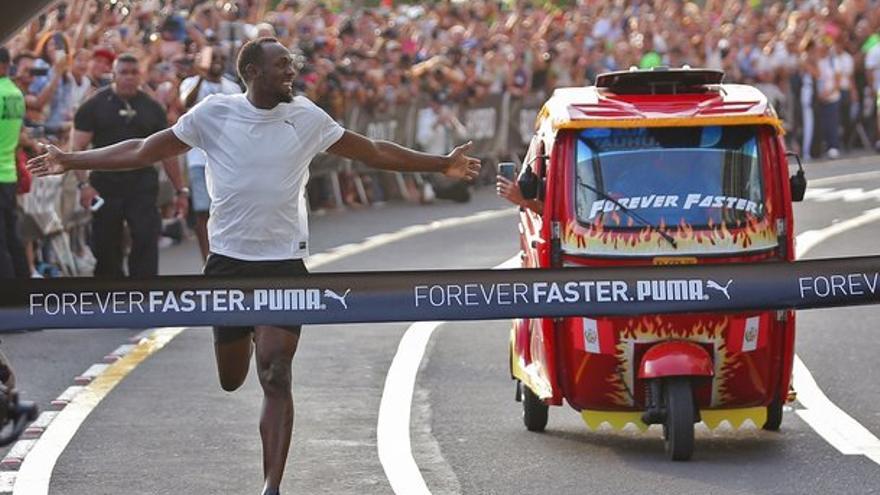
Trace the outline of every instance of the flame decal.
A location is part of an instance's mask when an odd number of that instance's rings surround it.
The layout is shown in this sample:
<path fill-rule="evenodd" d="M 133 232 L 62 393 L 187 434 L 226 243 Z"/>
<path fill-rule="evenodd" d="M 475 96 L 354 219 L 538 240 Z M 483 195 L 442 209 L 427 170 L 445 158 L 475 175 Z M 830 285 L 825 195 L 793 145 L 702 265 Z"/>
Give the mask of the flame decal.
<path fill-rule="evenodd" d="M 669 226 L 662 220 L 657 228 L 646 227 L 636 231 L 628 230 L 607 229 L 598 217 L 593 223 L 583 226 L 575 221 L 568 222 L 563 231 L 562 244 L 565 252 L 571 254 L 589 255 L 642 256 L 698 254 L 722 254 L 763 250 L 777 247 L 777 232 L 771 221 L 768 206 L 768 214 L 761 219 L 750 216 L 744 221 L 739 221 L 735 228 L 728 228 L 726 223 L 716 223 L 710 220 L 706 228 L 696 229 L 682 219 L 676 226 Z M 660 233 L 661 231 L 671 235 L 678 245 L 677 249 L 670 246 Z M 612 218 L 616 226 L 622 221 L 615 211 Z M 631 217 L 627 222 L 627 226 L 633 226 Z"/>
<path fill-rule="evenodd" d="M 615 354 L 617 359 L 618 371 L 617 375 L 609 375 L 605 381 L 609 391 L 606 396 L 613 404 L 625 407 L 635 406 L 631 393 L 633 389 L 638 364 L 634 358 L 635 344 L 648 344 L 660 341 L 676 339 L 711 345 L 714 351 L 715 376 L 712 382 L 711 407 L 723 406 L 736 398 L 727 384 L 744 364 L 727 351 L 725 340 L 725 332 L 731 320 L 726 316 L 698 319 L 687 325 L 682 325 L 681 320 L 666 319 L 659 314 L 624 319 L 616 324 L 619 337 Z"/>

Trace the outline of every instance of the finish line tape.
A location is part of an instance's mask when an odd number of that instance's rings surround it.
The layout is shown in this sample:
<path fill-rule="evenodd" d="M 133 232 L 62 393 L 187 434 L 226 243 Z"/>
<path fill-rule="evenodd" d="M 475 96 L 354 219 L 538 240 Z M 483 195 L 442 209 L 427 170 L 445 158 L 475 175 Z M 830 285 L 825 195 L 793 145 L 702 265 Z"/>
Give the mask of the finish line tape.
<path fill-rule="evenodd" d="M 200 276 L 162 277 L 148 280 L 72 278 L 30 281 L 0 288 L 0 330 L 55 328 L 129 328 L 162 326 L 323 324 L 408 321 L 509 319 L 520 317 L 613 316 L 666 313 L 819 308 L 880 303 L 880 255 L 782 263 L 591 268 L 324 273 L 278 278 L 208 278 Z"/>

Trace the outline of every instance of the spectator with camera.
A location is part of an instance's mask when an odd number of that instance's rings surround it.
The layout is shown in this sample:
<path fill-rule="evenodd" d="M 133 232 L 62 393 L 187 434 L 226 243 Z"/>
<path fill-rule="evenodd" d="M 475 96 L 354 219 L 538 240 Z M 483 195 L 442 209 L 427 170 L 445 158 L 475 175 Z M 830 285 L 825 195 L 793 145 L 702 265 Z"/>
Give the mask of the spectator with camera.
<path fill-rule="evenodd" d="M 44 133 L 43 125 L 44 121 L 43 109 L 51 99 L 60 81 L 62 69 L 66 70 L 66 61 L 59 61 L 58 68 L 48 84 L 41 87 L 35 85 L 38 77 L 46 77 L 49 72 L 47 68 L 41 68 L 36 66 L 37 57 L 32 52 L 20 52 L 13 59 L 14 82 L 25 96 L 25 115 L 24 126 L 29 127 L 40 127 L 39 136 L 43 137 Z"/>
<path fill-rule="evenodd" d="M 423 151 L 433 154 L 440 154 L 454 143 L 462 139 L 467 134 L 467 130 L 455 114 L 454 110 L 448 105 L 446 93 L 438 92 L 431 99 L 430 106 L 420 111 L 418 116 L 417 133 L 416 140 Z M 448 199 L 459 202 L 467 202 L 470 198 L 470 192 L 466 183 L 444 177 L 431 177 L 429 184 L 432 190 L 426 194 L 429 198 L 433 193 L 438 199 Z"/>

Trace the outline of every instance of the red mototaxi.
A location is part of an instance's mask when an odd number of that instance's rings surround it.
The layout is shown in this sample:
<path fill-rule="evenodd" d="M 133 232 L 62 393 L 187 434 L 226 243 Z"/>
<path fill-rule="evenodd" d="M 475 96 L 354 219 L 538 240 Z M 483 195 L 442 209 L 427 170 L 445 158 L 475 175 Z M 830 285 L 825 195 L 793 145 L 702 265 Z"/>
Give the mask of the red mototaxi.
<path fill-rule="evenodd" d="M 723 74 L 714 70 L 625 71 L 601 75 L 594 87 L 557 89 L 542 109 L 518 179 L 525 195 L 533 188 L 544 205 L 541 213 L 523 207 L 520 217 L 522 266 L 535 269 L 571 266 L 643 266 L 672 264 L 793 262 L 794 258 L 792 199 L 801 200 L 806 184 L 802 169 L 790 178 L 781 122 L 763 94 L 752 86 L 721 84 Z M 667 453 L 674 460 L 689 459 L 694 449 L 694 423 L 701 421 L 713 429 L 725 420 L 737 428 L 747 420 L 767 430 L 779 430 L 784 404 L 794 398 L 790 388 L 795 335 L 795 315 L 792 310 L 702 314 L 642 314 L 625 317 L 532 318 L 514 320 L 510 341 L 511 368 L 527 429 L 542 432 L 548 421 L 547 408 L 566 402 L 580 413 L 588 426 L 595 429 L 604 423 L 614 426 L 662 424 Z M 732 280 L 705 280 L 698 285 L 663 284 L 633 288 L 655 298 L 724 297 Z"/>

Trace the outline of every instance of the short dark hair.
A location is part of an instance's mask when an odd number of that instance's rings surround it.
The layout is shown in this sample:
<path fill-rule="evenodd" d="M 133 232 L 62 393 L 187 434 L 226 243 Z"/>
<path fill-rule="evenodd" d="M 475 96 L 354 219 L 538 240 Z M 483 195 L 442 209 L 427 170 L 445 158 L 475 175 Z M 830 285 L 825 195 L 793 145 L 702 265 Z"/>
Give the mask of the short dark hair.
<path fill-rule="evenodd" d="M 28 51 L 24 51 L 17 54 L 13 59 L 13 65 L 17 66 L 22 59 L 29 59 L 36 60 L 36 55 Z"/>
<path fill-rule="evenodd" d="M 5 47 L 0 47 L 0 64 L 9 64 L 11 61 L 11 55 L 9 50 Z"/>
<path fill-rule="evenodd" d="M 278 39 L 273 37 L 263 37 L 249 41 L 243 45 L 238 55 L 236 65 L 239 76 L 243 81 L 247 81 L 245 74 L 246 67 L 250 64 L 259 64 L 263 62 L 263 45 L 271 43 L 279 43 Z"/>
<path fill-rule="evenodd" d="M 114 64 L 123 63 L 133 63 L 138 64 L 139 62 L 138 58 L 134 55 L 130 53 L 123 53 L 116 57 Z"/>

